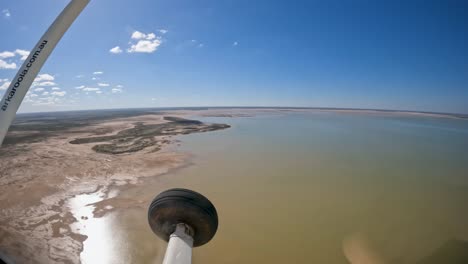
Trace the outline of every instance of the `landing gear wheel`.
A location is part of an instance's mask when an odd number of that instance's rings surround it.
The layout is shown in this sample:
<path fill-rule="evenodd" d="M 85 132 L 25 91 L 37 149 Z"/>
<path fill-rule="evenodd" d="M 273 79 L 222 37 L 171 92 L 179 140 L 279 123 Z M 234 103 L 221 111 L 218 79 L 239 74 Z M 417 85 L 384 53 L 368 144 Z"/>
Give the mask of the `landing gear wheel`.
<path fill-rule="evenodd" d="M 203 245 L 210 241 L 216 233 L 218 225 L 218 218 L 216 210 L 214 206 L 209 200 L 199 193 L 186 189 L 175 188 L 163 192 L 156 196 L 149 207 L 148 214 L 149 225 L 154 233 L 163 240 L 168 241 L 170 236 L 175 230 L 177 224 L 182 223 L 191 227 L 194 232 L 193 236 L 194 242 L 193 246 L 196 247 Z"/>

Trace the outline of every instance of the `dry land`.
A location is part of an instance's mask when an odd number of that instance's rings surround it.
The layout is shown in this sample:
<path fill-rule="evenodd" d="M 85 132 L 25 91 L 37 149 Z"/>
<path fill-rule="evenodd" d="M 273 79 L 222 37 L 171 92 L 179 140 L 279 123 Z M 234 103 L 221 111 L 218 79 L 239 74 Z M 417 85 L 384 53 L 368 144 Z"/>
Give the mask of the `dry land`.
<path fill-rule="evenodd" d="M 154 177 L 185 165 L 188 161 L 188 155 L 171 150 L 170 145 L 176 141 L 173 137 L 178 135 L 219 130 L 229 128 L 227 124 L 208 124 L 185 118 L 189 111 L 163 112 L 142 111 L 111 111 L 95 113 L 89 112 L 26 115 L 20 116 L 10 131 L 0 152 L 0 251 L 4 259 L 10 259 L 17 263 L 79 263 L 79 255 L 87 237 L 70 227 L 77 221 L 66 201 L 78 195 L 99 191 L 108 199 L 114 198 L 111 202 L 102 199 L 96 207 L 94 214 L 97 218 L 109 211 L 131 206 L 123 200 L 119 200 L 109 194 L 110 190 L 123 189 L 130 185 L 138 184 L 140 177 Z"/>

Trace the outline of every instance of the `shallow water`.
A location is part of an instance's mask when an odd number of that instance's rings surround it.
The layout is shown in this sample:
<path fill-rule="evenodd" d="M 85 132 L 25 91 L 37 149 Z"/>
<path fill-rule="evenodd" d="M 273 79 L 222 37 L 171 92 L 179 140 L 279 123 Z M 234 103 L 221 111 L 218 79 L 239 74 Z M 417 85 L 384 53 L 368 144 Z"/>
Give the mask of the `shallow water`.
<path fill-rule="evenodd" d="M 218 211 L 220 224 L 217 235 L 209 244 L 194 250 L 194 263 L 416 263 L 453 239 L 468 241 L 468 120 L 409 116 L 312 112 L 239 118 L 205 118 L 204 121 L 232 124 L 232 129 L 179 137 L 183 141 L 180 151 L 192 152 L 194 165 L 154 179 L 147 179 L 144 186 L 136 186 L 119 195 L 142 203 L 137 207 L 109 216 L 113 232 L 99 235 L 113 237 L 105 246 L 113 248 L 113 263 L 147 263 L 160 261 L 166 244 L 154 237 L 148 226 L 146 218 L 146 206 L 157 193 L 171 187 L 186 187 L 203 193 L 214 203 Z"/>
<path fill-rule="evenodd" d="M 87 236 L 87 238 L 84 242 L 82 247 L 86 249 L 81 253 L 80 257 L 82 264 L 91 263 L 115 263 L 115 256 L 114 252 L 118 250 L 113 242 L 114 235 L 111 224 L 116 216 L 112 214 L 109 214 L 103 217 L 97 218 L 94 217 L 94 212 L 96 208 L 95 204 L 106 199 L 113 198 L 117 194 L 114 190 L 106 194 L 102 188 L 94 192 L 77 195 L 67 201 L 66 205 L 70 210 L 73 216 L 77 221 L 71 225 L 71 229 L 74 233 L 78 233 Z"/>

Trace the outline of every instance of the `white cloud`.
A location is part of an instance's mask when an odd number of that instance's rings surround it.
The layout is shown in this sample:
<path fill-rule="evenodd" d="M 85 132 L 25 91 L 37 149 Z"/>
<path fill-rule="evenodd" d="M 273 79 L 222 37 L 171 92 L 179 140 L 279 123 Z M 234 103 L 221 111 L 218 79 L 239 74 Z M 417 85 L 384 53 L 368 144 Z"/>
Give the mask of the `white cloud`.
<path fill-rule="evenodd" d="M 101 91 L 96 91 L 96 94 L 101 94 L 103 92 Z"/>
<path fill-rule="evenodd" d="M 59 92 L 55 91 L 50 94 L 53 95 L 54 95 L 62 97 L 65 96 L 66 92 L 64 91 Z"/>
<path fill-rule="evenodd" d="M 46 91 L 41 94 L 44 96 L 45 96 L 49 94 L 50 93 Z"/>
<path fill-rule="evenodd" d="M 46 82 L 41 82 L 36 85 L 38 86 L 53 86 L 57 85 L 57 84 L 51 81 L 44 81 Z"/>
<path fill-rule="evenodd" d="M 53 87 L 52 89 L 53 91 L 57 91 L 61 89 L 58 87 Z"/>
<path fill-rule="evenodd" d="M 117 88 L 123 88 L 123 85 L 116 85 Z"/>
<path fill-rule="evenodd" d="M 100 78 L 96 77 L 93 77 L 90 79 L 94 80 L 98 80 Z"/>
<path fill-rule="evenodd" d="M 112 93 L 121 93 L 122 91 L 122 89 L 116 88 L 112 88 L 111 92 L 112 90 Z"/>
<path fill-rule="evenodd" d="M 15 53 L 13 52 L 7 51 L 3 51 L 5 52 L 0 52 L 0 59 L 10 58 L 15 56 Z"/>
<path fill-rule="evenodd" d="M 51 81 L 55 80 L 54 76 L 53 76 L 49 74 L 39 74 L 34 80 L 34 82 Z"/>
<path fill-rule="evenodd" d="M 142 53 L 152 53 L 157 50 L 157 49 L 161 44 L 161 40 L 159 39 L 156 39 L 152 40 L 140 40 L 135 44 L 131 45 L 131 46 L 127 51 L 130 53 L 135 53 L 133 52 Z"/>
<path fill-rule="evenodd" d="M 3 14 L 5 18 L 10 18 L 11 16 L 11 14 L 9 10 L 7 9 L 3 9 L 2 11 L 2 15 Z"/>
<path fill-rule="evenodd" d="M 30 97 L 37 97 L 39 95 L 35 94 L 31 94 Z"/>
<path fill-rule="evenodd" d="M 98 83 L 98 86 L 102 87 L 106 87 L 111 86 L 107 83 Z"/>
<path fill-rule="evenodd" d="M 123 52 L 121 48 L 118 46 L 115 47 L 109 50 L 109 52 L 114 54 L 118 54 Z"/>
<path fill-rule="evenodd" d="M 131 36 L 131 39 L 137 40 L 137 42 L 135 43 L 130 42 L 131 46 L 127 49 L 127 52 L 132 53 L 151 53 L 155 52 L 160 45 L 161 45 L 162 41 L 161 37 L 157 37 L 155 33 L 150 33 L 146 34 L 139 31 L 134 31 Z"/>
<path fill-rule="evenodd" d="M 81 89 L 86 88 L 84 87 L 86 86 L 82 85 L 74 88 L 79 89 Z"/>
<path fill-rule="evenodd" d="M 204 47 L 204 45 L 205 44 L 201 43 L 199 44 L 198 45 L 199 49 L 200 48 Z"/>
<path fill-rule="evenodd" d="M 6 90 L 9 86 L 11 83 L 12 82 L 6 81 L 1 85 L 0 86 L 0 90 Z"/>
<path fill-rule="evenodd" d="M 231 45 L 236 46 L 238 45 L 238 42 L 236 41 Z"/>
<path fill-rule="evenodd" d="M 146 39 L 149 40 L 155 39 L 156 37 L 157 36 L 153 33 L 149 33 L 149 35 L 148 33 Z"/>
<path fill-rule="evenodd" d="M 0 69 L 16 69 L 17 66 L 16 63 L 12 62 L 14 63 L 9 63 L 1 59 L 0 60 Z"/>
<path fill-rule="evenodd" d="M 38 92 L 46 90 L 43 88 L 35 88 L 34 91 Z"/>
<path fill-rule="evenodd" d="M 83 91 L 100 91 L 100 89 L 98 88 L 90 87 L 86 87 L 81 90 Z"/>
<path fill-rule="evenodd" d="M 30 52 L 26 50 L 17 49 L 16 48 L 15 53 L 21 56 L 21 60 L 24 60 L 22 61 L 26 60 L 30 53 Z"/>
<path fill-rule="evenodd" d="M 169 32 L 167 29 L 161 29 L 158 31 L 162 34 L 165 34 Z"/>
<path fill-rule="evenodd" d="M 16 56 L 17 55 L 19 55 L 21 60 L 26 60 L 29 54 L 29 51 L 20 49 L 16 49 L 14 52 L 8 51 L 6 51 L 0 52 L 0 59 L 12 58 Z"/>
<path fill-rule="evenodd" d="M 144 39 L 148 36 L 147 35 L 143 33 L 138 31 L 134 31 L 131 36 L 132 39 Z"/>
<path fill-rule="evenodd" d="M 75 78 L 83 78 L 85 76 L 83 75 L 76 75 Z"/>
<path fill-rule="evenodd" d="M 101 75 L 105 72 L 100 71 L 97 71 L 93 72 L 93 75 Z"/>

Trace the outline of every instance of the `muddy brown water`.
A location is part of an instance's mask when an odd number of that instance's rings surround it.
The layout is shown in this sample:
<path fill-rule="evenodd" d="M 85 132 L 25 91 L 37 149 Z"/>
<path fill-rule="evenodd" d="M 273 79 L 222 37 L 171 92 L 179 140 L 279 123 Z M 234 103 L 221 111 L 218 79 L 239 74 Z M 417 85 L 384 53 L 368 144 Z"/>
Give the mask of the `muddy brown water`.
<path fill-rule="evenodd" d="M 183 143 L 176 150 L 193 154 L 191 165 L 162 176 L 144 179 L 144 183 L 130 188 L 118 194 L 120 198 L 132 201 L 133 205 L 126 209 L 110 213 L 100 218 L 92 218 L 92 208 L 83 209 L 86 205 L 99 199 L 99 193 L 80 196 L 69 202 L 76 205 L 76 216 L 90 216 L 83 224 L 88 236 L 81 257 L 82 263 L 161 263 L 166 244 L 152 234 L 146 219 L 147 207 L 152 198 L 161 191 L 174 187 L 185 187 L 201 192 L 215 204 L 219 215 L 219 229 L 214 239 L 208 244 L 194 250 L 194 263 L 419 263 L 453 241 L 468 241 L 468 124 L 467 120 L 397 115 L 380 115 L 316 112 L 236 118 L 204 118 L 203 121 L 231 124 L 232 128 L 226 130 L 178 137 Z M 461 253 L 455 250 L 454 255 Z"/>

